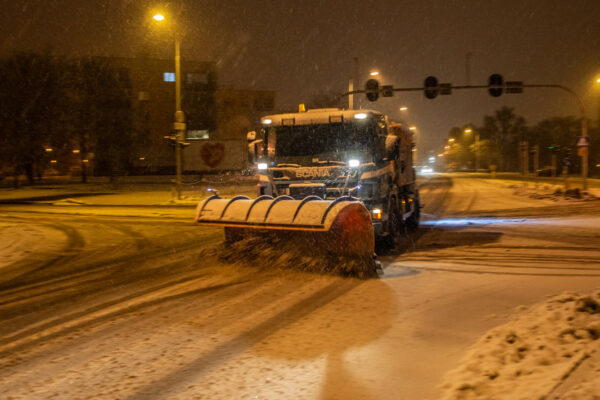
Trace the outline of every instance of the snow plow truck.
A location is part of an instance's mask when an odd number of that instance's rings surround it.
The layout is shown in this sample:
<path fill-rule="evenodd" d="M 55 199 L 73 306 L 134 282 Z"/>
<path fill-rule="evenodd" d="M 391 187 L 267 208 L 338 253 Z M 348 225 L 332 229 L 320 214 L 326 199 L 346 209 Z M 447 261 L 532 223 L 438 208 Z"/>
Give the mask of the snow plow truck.
<path fill-rule="evenodd" d="M 414 144 L 413 132 L 400 124 L 391 123 L 386 115 L 374 110 L 346 110 L 331 108 L 311 110 L 304 112 L 269 115 L 261 118 L 261 128 L 249 134 L 250 159 L 255 160 L 259 176 L 256 199 L 240 196 L 226 199 L 214 194 L 197 205 L 195 219 L 198 224 L 224 227 L 226 243 L 236 242 L 248 236 L 266 237 L 273 235 L 291 240 L 309 243 L 311 249 L 321 249 L 332 255 L 349 258 L 368 270 L 376 271 L 375 244 L 394 248 L 402 235 L 419 227 L 419 197 L 412 160 Z"/>

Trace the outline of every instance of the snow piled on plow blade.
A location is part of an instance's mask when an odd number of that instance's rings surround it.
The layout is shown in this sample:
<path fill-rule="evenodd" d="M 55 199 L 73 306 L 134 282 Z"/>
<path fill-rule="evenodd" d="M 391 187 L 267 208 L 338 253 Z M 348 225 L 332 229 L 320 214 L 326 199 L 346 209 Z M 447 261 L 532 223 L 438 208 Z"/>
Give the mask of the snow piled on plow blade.
<path fill-rule="evenodd" d="M 264 235 L 246 237 L 242 240 L 231 243 L 224 242 L 217 254 L 221 259 L 230 263 L 237 263 L 263 269 L 280 269 L 322 274 L 327 274 L 364 279 L 378 277 L 375 261 L 372 256 L 347 256 L 333 254 L 325 250 L 317 241 L 305 236 L 302 240 L 298 240 L 299 233 L 293 232 L 286 232 L 275 234 L 269 232 Z"/>

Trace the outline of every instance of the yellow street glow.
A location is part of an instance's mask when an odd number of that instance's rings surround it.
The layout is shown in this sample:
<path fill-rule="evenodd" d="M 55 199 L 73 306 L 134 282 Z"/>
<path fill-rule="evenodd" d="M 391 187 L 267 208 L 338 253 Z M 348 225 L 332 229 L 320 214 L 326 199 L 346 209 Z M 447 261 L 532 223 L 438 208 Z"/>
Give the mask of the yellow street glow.
<path fill-rule="evenodd" d="M 80 152 L 80 150 L 78 149 L 74 149 L 72 152 L 75 154 L 79 154 Z"/>
<path fill-rule="evenodd" d="M 381 209 L 377 209 L 377 208 L 372 210 L 372 218 L 377 220 L 381 220 L 382 216 L 382 212 Z"/>
<path fill-rule="evenodd" d="M 406 107 L 400 107 L 400 111 L 407 111 L 408 108 Z"/>
<path fill-rule="evenodd" d="M 51 163 L 57 163 L 57 160 L 51 160 Z"/>
<path fill-rule="evenodd" d="M 163 21 L 165 19 L 164 15 L 160 14 L 157 14 L 153 16 L 153 19 L 157 21 Z"/>
<path fill-rule="evenodd" d="M 416 129 L 416 126 L 413 126 L 409 127 L 409 130 L 414 131 L 416 131 L 417 127 Z"/>
<path fill-rule="evenodd" d="M 375 76 L 379 75 L 379 72 L 378 71 L 374 71 L 370 73 L 370 76 Z"/>
<path fill-rule="evenodd" d="M 470 129 L 465 129 L 464 132 L 466 133 L 470 133 L 473 131 Z"/>
<path fill-rule="evenodd" d="M 600 83 L 600 79 L 599 77 L 596 81 L 599 83 Z"/>
<path fill-rule="evenodd" d="M 51 148 L 46 148 L 45 151 L 47 152 L 51 152 L 54 150 Z"/>
<path fill-rule="evenodd" d="M 450 138 L 449 137 L 448 142 L 453 142 L 456 140 L 454 138 Z"/>
<path fill-rule="evenodd" d="M 87 159 L 83 159 L 82 161 L 83 163 L 87 163 L 90 161 Z"/>

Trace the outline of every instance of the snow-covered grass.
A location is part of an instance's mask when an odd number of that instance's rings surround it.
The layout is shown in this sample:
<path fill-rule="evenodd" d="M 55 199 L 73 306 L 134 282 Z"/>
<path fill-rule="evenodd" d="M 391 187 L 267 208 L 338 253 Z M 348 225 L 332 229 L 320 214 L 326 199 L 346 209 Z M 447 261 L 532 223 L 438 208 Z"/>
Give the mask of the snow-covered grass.
<path fill-rule="evenodd" d="M 256 192 L 255 182 L 214 182 L 195 185 L 184 185 L 181 200 L 176 200 L 174 188 L 168 184 L 129 183 L 116 185 L 104 183 L 78 184 L 26 187 L 18 189 L 0 189 L 0 201 L 18 201 L 36 199 L 43 202 L 58 205 L 97 205 L 101 206 L 114 205 L 194 205 L 199 201 L 209 195 L 206 191 L 208 187 L 216 188 L 222 196 L 245 195 L 255 198 Z"/>
<path fill-rule="evenodd" d="M 552 398 L 571 399 L 600 399 L 600 362 L 588 360 L 592 354 L 600 349 L 600 289 L 588 296 L 570 292 L 565 292 L 529 309 L 521 306 L 511 321 L 486 333 L 469 351 L 459 367 L 446 376 L 446 399 L 548 399 Z M 569 378 L 585 362 L 593 364 L 589 376 Z M 561 390 L 564 383 L 569 383 L 569 389 Z M 553 396 L 562 390 L 559 398 Z M 572 383 L 569 379 L 578 379 Z"/>

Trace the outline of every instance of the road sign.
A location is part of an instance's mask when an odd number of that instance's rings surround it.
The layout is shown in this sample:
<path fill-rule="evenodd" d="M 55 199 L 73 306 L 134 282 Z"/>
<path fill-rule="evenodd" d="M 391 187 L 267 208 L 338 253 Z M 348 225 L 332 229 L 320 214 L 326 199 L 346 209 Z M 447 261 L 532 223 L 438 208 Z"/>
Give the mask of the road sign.
<path fill-rule="evenodd" d="M 436 77 L 432 76 L 428 76 L 424 81 L 424 94 L 426 98 L 430 99 L 434 99 L 438 95 L 439 89 L 438 81 Z"/>
<path fill-rule="evenodd" d="M 451 93 L 451 84 L 449 83 L 441 83 L 439 86 L 439 94 L 442 95 L 450 95 Z"/>
<path fill-rule="evenodd" d="M 382 97 L 393 97 L 393 86 L 391 85 L 383 85 L 382 88 L 381 93 Z"/>
<path fill-rule="evenodd" d="M 523 91 L 523 82 L 521 81 L 507 81 L 506 84 L 506 93 L 509 94 L 513 94 L 522 93 Z"/>
<path fill-rule="evenodd" d="M 587 136 L 579 136 L 577 140 L 576 148 L 585 148 L 589 147 L 589 137 Z"/>
<path fill-rule="evenodd" d="M 503 78 L 500 74 L 492 74 L 489 78 L 488 82 L 489 86 L 503 86 L 504 83 Z M 488 90 L 489 94 L 493 97 L 497 97 L 501 96 L 503 92 L 503 88 L 501 87 L 492 87 L 488 88 Z"/>

